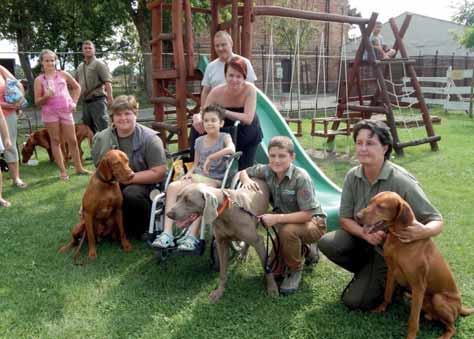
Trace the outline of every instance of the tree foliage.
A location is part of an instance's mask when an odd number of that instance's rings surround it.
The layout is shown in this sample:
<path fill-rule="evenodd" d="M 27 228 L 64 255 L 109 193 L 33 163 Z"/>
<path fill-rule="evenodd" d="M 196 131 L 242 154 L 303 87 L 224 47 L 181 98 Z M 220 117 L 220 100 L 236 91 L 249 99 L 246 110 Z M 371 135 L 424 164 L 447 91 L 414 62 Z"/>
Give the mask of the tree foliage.
<path fill-rule="evenodd" d="M 315 39 L 318 39 L 320 30 L 322 29 L 321 23 L 305 20 L 282 18 L 274 17 L 276 18 L 266 18 L 266 26 L 268 27 L 272 26 L 274 39 L 275 48 L 283 50 L 287 50 L 294 51 L 297 43 L 296 37 L 299 30 L 299 39 L 298 43 L 301 51 L 306 50 Z M 297 8 L 305 10 L 312 10 L 311 6 L 309 2 L 296 0 L 286 1 L 288 0 L 278 0 L 273 2 L 274 5 L 293 8 Z"/>
<path fill-rule="evenodd" d="M 463 33 L 464 34 L 455 34 L 455 36 L 460 43 L 467 48 L 474 48 L 474 1 L 465 1 L 458 6 L 455 16 L 453 17 L 454 21 L 464 25 L 467 25 Z"/>

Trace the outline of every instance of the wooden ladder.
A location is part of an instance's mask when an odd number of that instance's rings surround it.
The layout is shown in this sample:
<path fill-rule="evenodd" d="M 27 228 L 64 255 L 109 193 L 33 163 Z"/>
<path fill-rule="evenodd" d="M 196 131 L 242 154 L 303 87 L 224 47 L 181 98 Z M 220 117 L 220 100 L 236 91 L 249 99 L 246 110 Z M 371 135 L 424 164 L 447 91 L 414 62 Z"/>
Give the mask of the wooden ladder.
<path fill-rule="evenodd" d="M 152 38 L 151 43 L 152 47 L 153 81 L 153 96 L 150 100 L 154 105 L 155 122 L 152 126 L 159 131 L 162 139 L 165 144 L 171 141 L 173 135 L 178 135 L 178 146 L 180 150 L 188 148 L 188 117 L 194 111 L 199 111 L 199 93 L 189 93 L 186 87 L 187 81 L 195 78 L 195 68 L 192 25 L 192 8 L 189 0 L 175 0 L 170 4 L 164 4 L 162 0 L 158 0 L 147 5 L 152 14 Z M 166 68 L 163 61 L 164 41 L 171 41 L 173 58 L 173 64 L 171 68 Z M 171 11 L 171 32 L 163 32 L 163 15 L 165 11 Z M 191 110 L 187 108 L 187 98 L 191 98 L 197 102 L 196 107 Z M 176 117 L 174 122 L 165 121 L 165 115 L 174 113 Z M 168 89 L 171 84 L 175 84 L 175 90 L 172 94 Z M 175 107 L 174 110 L 165 111 L 165 105 Z M 183 16 L 184 18 L 184 32 L 183 29 Z"/>

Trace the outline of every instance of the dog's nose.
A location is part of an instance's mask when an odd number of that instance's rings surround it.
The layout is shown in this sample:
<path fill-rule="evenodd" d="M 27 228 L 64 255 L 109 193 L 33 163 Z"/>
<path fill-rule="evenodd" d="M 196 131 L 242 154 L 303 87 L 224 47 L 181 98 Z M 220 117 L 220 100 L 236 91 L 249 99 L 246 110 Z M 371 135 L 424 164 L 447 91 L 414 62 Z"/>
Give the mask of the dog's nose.
<path fill-rule="evenodd" d="M 170 210 L 167 214 L 167 216 L 171 219 L 175 220 L 176 216 L 176 213 L 174 211 Z"/>

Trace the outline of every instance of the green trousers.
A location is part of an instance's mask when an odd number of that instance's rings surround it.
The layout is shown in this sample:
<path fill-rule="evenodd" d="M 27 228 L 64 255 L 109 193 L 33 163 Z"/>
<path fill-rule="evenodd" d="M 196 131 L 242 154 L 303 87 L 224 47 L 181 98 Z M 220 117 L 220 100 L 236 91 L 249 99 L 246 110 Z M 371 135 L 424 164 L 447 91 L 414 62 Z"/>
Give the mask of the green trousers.
<path fill-rule="evenodd" d="M 375 247 L 371 245 L 364 240 L 354 236 L 341 229 L 326 234 L 318 241 L 318 246 L 321 252 L 331 261 L 354 274 L 354 277 L 343 291 L 341 297 L 344 304 L 351 309 L 370 310 L 382 303 L 384 294 L 387 269 L 386 263 L 380 251 L 376 251 Z"/>

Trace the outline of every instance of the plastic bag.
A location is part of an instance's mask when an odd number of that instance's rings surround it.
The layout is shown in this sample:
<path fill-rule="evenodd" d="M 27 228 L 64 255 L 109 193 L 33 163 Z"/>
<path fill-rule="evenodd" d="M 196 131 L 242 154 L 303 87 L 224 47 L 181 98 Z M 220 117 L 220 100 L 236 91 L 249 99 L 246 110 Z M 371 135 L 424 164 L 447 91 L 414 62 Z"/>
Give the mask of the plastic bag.
<path fill-rule="evenodd" d="M 22 108 L 28 105 L 27 101 L 24 97 L 19 85 L 19 81 L 15 79 L 7 79 L 6 85 L 5 87 L 4 98 L 5 102 L 11 104 L 15 104 L 19 103 Z"/>

